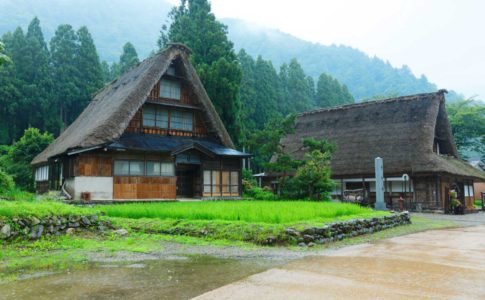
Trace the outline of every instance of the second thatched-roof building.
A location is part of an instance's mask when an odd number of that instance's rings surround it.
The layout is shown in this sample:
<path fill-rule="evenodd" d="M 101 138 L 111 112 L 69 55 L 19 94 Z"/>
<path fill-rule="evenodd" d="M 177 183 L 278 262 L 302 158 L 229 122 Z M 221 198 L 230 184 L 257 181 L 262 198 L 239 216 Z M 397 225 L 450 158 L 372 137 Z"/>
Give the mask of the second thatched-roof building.
<path fill-rule="evenodd" d="M 281 140 L 285 152 L 298 159 L 303 157 L 305 150 L 302 144 L 302 139 L 308 137 L 319 139 L 326 139 L 335 143 L 337 147 L 331 162 L 332 176 L 342 186 L 334 193 L 337 197 L 345 199 L 363 197 L 372 203 L 375 198 L 374 158 L 383 157 L 385 179 L 385 196 L 388 207 L 397 208 L 399 196 L 405 198 L 405 208 L 412 210 L 436 210 L 449 212 L 451 206 L 450 191 L 454 191 L 463 208 L 471 209 L 473 205 L 473 181 L 485 181 L 485 173 L 479 171 L 460 159 L 453 138 L 445 107 L 444 89 L 436 92 L 354 104 L 334 108 L 314 110 L 300 114 L 296 119 L 295 132 Z"/>

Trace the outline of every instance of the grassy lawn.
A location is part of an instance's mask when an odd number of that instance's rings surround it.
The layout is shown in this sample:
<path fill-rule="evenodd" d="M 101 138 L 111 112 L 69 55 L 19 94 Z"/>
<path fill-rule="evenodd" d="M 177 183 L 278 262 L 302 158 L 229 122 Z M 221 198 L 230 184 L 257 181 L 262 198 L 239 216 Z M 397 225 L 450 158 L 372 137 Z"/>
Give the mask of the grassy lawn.
<path fill-rule="evenodd" d="M 302 222 L 309 223 L 317 222 L 321 223 L 352 218 L 366 218 L 385 215 L 389 213 L 375 211 L 371 209 L 349 204 L 326 202 L 292 201 L 206 201 L 202 202 L 177 202 L 155 203 L 139 203 L 115 205 L 104 205 L 96 207 L 108 216 L 135 219 L 145 218 L 181 220 L 206 220 L 239 221 L 252 223 L 285 224 Z"/>

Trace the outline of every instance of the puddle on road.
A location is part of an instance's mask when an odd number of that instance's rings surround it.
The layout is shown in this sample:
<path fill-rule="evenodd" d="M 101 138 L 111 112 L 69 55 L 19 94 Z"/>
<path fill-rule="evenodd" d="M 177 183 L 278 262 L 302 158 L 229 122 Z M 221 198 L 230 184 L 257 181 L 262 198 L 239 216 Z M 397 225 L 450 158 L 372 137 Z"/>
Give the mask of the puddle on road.
<path fill-rule="evenodd" d="M 25 279 L 0 285 L 0 299 L 155 299 L 187 299 L 275 266 L 278 262 L 266 260 L 218 258 L 202 255 L 188 257 L 187 259 L 146 261 L 122 264 L 101 264 L 86 270 L 77 271 L 67 274 L 57 274 L 36 278 Z"/>

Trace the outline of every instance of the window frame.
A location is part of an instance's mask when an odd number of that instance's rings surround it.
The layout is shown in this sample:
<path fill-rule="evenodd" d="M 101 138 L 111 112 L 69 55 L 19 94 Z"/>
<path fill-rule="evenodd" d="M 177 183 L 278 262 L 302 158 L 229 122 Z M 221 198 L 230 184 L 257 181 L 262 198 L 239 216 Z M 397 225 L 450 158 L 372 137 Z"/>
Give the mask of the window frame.
<path fill-rule="evenodd" d="M 240 171 L 232 169 L 204 169 L 202 175 L 202 195 L 205 197 L 240 197 L 240 181 L 239 179 L 240 175 Z M 209 179 L 209 183 L 206 183 L 206 172 L 209 172 L 210 177 Z M 227 184 L 224 184 L 224 173 L 226 173 L 228 179 Z M 214 175 L 217 175 L 218 172 L 218 180 L 217 183 L 214 179 Z M 209 188 L 210 192 L 206 192 L 207 187 Z M 236 188 L 236 192 L 233 192 L 233 188 Z M 227 192 L 224 192 L 224 188 L 226 188 Z M 235 177 L 234 174 L 238 174 Z"/>
<path fill-rule="evenodd" d="M 113 159 L 113 176 L 116 177 L 172 177 L 176 176 L 175 173 L 175 163 L 170 161 L 163 160 L 143 159 L 144 160 L 138 159 Z M 160 171 L 159 175 L 148 175 L 148 170 L 147 165 L 149 162 L 158 163 L 160 167 Z M 121 162 L 128 162 L 128 174 L 120 174 L 116 172 L 116 162 Z M 131 162 L 142 162 L 143 166 L 143 173 L 134 175 L 131 171 Z M 170 164 L 172 167 L 172 171 L 171 175 L 162 172 L 163 167 L 161 166 L 164 164 Z"/>
<path fill-rule="evenodd" d="M 174 80 L 166 78 L 162 78 L 159 83 L 160 88 L 159 89 L 159 95 L 158 95 L 160 98 L 173 100 L 180 101 L 182 97 L 181 98 L 182 94 L 181 88 L 182 90 L 182 85 L 180 81 L 178 80 Z M 168 92 L 165 94 L 162 93 L 166 90 L 162 87 L 168 88 Z"/>
<path fill-rule="evenodd" d="M 193 111 L 174 109 L 162 108 L 154 106 L 144 106 L 142 110 L 142 127 L 161 129 L 168 130 L 175 130 L 189 132 L 194 132 L 195 120 L 195 115 Z M 147 112 L 152 110 L 154 111 L 153 120 L 146 118 Z M 159 125 L 162 121 L 162 112 L 166 114 L 166 121 L 164 121 L 164 125 Z M 150 124 L 149 126 L 147 123 L 148 120 L 153 122 L 154 125 Z M 176 115 L 177 120 L 174 123 L 174 116 Z M 175 127 L 174 124 L 178 124 Z"/>

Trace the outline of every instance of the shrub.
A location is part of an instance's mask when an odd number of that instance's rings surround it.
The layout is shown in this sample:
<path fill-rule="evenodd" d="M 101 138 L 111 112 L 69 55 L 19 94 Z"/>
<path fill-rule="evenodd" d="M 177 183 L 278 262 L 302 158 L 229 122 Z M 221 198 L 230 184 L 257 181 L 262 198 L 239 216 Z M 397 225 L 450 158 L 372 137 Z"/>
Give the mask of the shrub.
<path fill-rule="evenodd" d="M 266 188 L 262 188 L 255 186 L 250 189 L 246 190 L 244 195 L 245 197 L 249 197 L 258 200 L 273 200 L 277 199 L 276 195 L 270 190 Z"/>
<path fill-rule="evenodd" d="M 0 194 L 2 194 L 10 191 L 14 189 L 14 186 L 15 188 L 13 177 L 8 174 L 2 170 L 0 168 Z"/>

